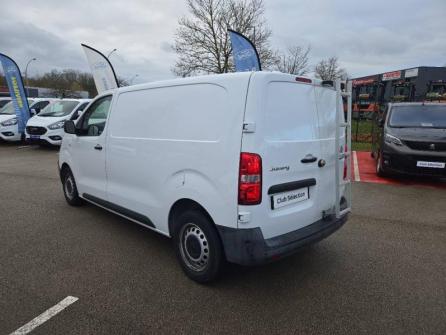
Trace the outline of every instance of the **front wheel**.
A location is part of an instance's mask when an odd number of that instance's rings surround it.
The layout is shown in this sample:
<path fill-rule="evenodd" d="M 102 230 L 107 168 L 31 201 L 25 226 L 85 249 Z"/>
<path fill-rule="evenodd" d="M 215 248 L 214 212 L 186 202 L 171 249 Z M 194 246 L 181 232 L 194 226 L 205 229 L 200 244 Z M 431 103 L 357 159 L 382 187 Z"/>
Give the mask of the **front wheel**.
<path fill-rule="evenodd" d="M 219 236 L 210 219 L 200 211 L 190 210 L 180 215 L 175 223 L 174 236 L 174 245 L 176 254 L 182 268 L 188 277 L 197 282 L 202 283 L 207 283 L 217 278 L 223 263 L 223 248 Z"/>
<path fill-rule="evenodd" d="M 62 175 L 63 190 L 66 201 L 72 206 L 78 206 L 82 205 L 83 201 L 82 200 L 79 196 L 75 180 L 73 175 L 70 169 L 69 168 L 65 168 Z"/>
<path fill-rule="evenodd" d="M 376 174 L 380 177 L 386 177 L 387 175 L 382 166 L 382 155 L 378 154 L 376 161 Z"/>

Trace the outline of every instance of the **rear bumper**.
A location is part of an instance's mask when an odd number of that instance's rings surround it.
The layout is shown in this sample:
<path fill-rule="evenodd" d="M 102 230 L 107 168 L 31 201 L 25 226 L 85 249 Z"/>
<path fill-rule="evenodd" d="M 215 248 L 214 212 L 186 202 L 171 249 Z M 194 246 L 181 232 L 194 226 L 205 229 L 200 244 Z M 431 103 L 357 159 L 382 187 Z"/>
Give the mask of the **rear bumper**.
<path fill-rule="evenodd" d="M 348 214 L 338 219 L 334 218 L 321 220 L 305 227 L 291 232 L 268 239 L 264 239 L 260 228 L 244 229 L 238 229 L 220 226 L 217 227 L 224 246 L 226 258 L 230 262 L 245 265 L 253 265 L 271 262 L 294 253 L 303 247 L 313 244 L 321 240 L 335 232 L 347 221 Z"/>

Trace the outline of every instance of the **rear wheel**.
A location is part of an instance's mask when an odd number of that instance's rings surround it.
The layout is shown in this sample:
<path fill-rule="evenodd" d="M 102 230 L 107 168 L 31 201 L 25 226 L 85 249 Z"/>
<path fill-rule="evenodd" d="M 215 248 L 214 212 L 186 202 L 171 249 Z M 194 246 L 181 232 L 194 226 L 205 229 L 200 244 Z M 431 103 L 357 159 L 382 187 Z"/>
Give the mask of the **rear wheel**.
<path fill-rule="evenodd" d="M 207 283 L 217 278 L 223 263 L 223 248 L 218 233 L 210 219 L 200 211 L 196 210 L 189 210 L 180 215 L 174 224 L 174 245 L 176 254 L 182 268 L 188 277 L 199 283 Z"/>
<path fill-rule="evenodd" d="M 62 176 L 63 190 L 66 201 L 72 206 L 78 206 L 82 205 L 83 201 L 82 200 L 79 196 L 75 180 L 73 175 L 71 171 L 67 166 L 63 171 Z"/>

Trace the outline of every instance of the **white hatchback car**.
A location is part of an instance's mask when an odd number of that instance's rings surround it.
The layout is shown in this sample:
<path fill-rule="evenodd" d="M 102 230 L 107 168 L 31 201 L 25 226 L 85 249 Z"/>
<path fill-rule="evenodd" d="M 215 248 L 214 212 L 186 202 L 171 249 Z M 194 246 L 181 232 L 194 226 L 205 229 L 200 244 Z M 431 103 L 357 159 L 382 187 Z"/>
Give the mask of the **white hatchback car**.
<path fill-rule="evenodd" d="M 24 140 L 24 133 L 19 133 L 17 119 L 15 110 L 11 100 L 0 109 L 0 138 L 6 141 L 12 142 Z M 54 98 L 29 98 L 28 103 L 30 110 L 30 114 L 37 113 L 51 102 Z"/>
<path fill-rule="evenodd" d="M 64 124 L 66 120 L 73 120 L 77 119 L 79 115 L 88 104 L 91 99 L 59 99 L 54 101 L 43 109 L 39 114 L 29 119 L 27 123 L 25 131 L 26 135 L 26 140 L 31 143 L 56 145 L 57 146 L 61 144 L 64 133 Z"/>

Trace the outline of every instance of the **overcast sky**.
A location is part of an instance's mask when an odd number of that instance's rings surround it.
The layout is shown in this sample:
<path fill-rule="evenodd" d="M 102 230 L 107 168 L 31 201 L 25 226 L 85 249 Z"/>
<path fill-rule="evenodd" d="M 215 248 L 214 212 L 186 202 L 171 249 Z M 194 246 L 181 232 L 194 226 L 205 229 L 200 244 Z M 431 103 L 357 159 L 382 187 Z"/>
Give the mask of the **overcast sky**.
<path fill-rule="evenodd" d="M 0 13 L 0 51 L 15 59 L 23 71 L 28 59 L 35 57 L 39 60 L 29 66 L 29 75 L 37 75 L 54 68 L 61 69 L 70 68 L 88 71 L 88 65 L 79 43 L 86 43 L 107 54 L 114 48 L 119 49 L 110 58 L 118 75 L 127 80 L 138 73 L 135 83 L 174 77 L 170 70 L 174 64 L 176 56 L 170 48 L 179 17 L 187 14 L 184 0 L 81 0 L 62 1 L 58 0 L 12 0 L 2 2 Z M 325 57 L 336 56 L 352 77 L 423 65 L 430 66 L 442 66 L 446 64 L 446 0 L 375 0 L 371 1 L 349 0 L 342 1 L 326 0 L 264 0 L 266 7 L 266 17 L 273 34 L 271 42 L 275 48 L 282 49 L 289 45 L 311 45 L 311 65 Z"/>

